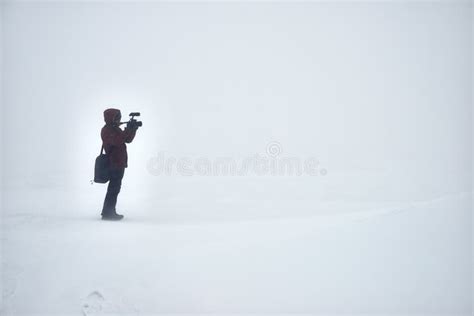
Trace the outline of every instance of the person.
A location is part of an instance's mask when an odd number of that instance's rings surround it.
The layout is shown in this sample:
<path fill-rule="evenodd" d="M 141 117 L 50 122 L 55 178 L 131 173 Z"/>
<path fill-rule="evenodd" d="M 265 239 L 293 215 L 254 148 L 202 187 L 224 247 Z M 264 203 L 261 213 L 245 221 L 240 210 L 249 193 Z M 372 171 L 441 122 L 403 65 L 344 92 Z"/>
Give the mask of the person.
<path fill-rule="evenodd" d="M 137 127 L 129 124 L 127 126 L 123 131 L 120 127 L 121 113 L 119 109 L 109 108 L 104 111 L 104 117 L 105 125 L 101 131 L 101 136 L 104 149 L 109 158 L 110 178 L 105 198 L 101 215 L 103 220 L 121 220 L 124 216 L 116 213 L 117 198 L 120 191 L 125 169 L 128 167 L 128 160 L 126 144 L 132 142 L 136 134 Z"/>

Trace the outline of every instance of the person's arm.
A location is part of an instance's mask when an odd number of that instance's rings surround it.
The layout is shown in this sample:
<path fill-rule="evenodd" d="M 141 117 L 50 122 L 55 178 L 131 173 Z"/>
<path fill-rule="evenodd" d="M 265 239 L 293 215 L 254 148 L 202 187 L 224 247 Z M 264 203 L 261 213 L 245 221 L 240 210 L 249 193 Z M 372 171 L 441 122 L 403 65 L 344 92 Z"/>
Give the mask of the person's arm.
<path fill-rule="evenodd" d="M 125 138 L 125 142 L 127 143 L 131 143 L 133 140 L 136 134 L 136 129 L 131 129 L 127 127 L 126 129 L 125 127 L 124 134 L 126 135 Z"/>
<path fill-rule="evenodd" d="M 101 137 L 103 141 L 104 145 L 109 145 L 116 146 L 126 143 L 124 142 L 130 143 L 133 139 L 135 135 L 135 131 L 129 130 L 131 129 L 126 129 L 123 131 L 119 128 L 111 128 L 107 127 L 102 129 L 101 133 Z"/>

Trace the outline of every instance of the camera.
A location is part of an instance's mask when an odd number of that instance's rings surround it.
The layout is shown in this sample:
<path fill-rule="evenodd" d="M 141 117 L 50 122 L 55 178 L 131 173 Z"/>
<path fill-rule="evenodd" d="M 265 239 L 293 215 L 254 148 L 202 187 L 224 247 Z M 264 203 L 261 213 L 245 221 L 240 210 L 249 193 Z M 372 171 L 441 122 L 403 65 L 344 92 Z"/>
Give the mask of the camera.
<path fill-rule="evenodd" d="M 140 116 L 140 112 L 133 112 L 129 114 L 130 118 L 131 119 L 127 122 L 121 122 L 121 124 L 127 124 L 127 128 L 133 129 L 137 129 L 142 126 L 142 122 L 135 119 L 136 116 Z"/>

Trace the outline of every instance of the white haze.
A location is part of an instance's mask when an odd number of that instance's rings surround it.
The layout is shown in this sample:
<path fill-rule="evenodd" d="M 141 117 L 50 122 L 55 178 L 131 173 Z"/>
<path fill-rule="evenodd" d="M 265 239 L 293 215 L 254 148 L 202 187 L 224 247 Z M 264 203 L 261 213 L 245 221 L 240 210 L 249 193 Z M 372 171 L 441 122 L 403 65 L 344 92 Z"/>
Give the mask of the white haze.
<path fill-rule="evenodd" d="M 1 3 L 2 54 L 2 311 L 7 315 L 29 314 L 61 315 L 189 313 L 333 313 L 470 314 L 472 299 L 471 229 L 472 185 L 472 3 L 467 1 L 437 2 L 162 2 L 6 2 Z M 150 161 L 160 153 L 179 159 L 230 157 L 238 161 L 265 152 L 270 142 L 281 144 L 280 157 L 315 158 L 327 174 L 314 176 L 205 176 L 157 175 L 150 171 Z M 127 217 L 119 224 L 98 221 L 106 186 L 92 183 L 94 158 L 99 154 L 104 108 L 121 108 L 124 121 L 130 111 L 139 111 L 144 125 L 128 148 L 129 159 L 117 209 Z"/>

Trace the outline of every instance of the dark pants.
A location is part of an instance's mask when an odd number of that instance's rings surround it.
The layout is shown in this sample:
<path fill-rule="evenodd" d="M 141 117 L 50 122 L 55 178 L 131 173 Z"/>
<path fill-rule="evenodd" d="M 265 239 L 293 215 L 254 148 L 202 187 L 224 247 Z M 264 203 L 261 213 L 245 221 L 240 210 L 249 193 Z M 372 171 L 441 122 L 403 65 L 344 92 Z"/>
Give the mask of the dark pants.
<path fill-rule="evenodd" d="M 117 201 L 117 197 L 120 191 L 121 187 L 122 179 L 124 175 L 124 168 L 118 169 L 112 169 L 110 172 L 110 178 L 103 206 L 102 215 L 108 216 L 106 215 L 116 214 L 116 209 L 115 209 Z"/>

